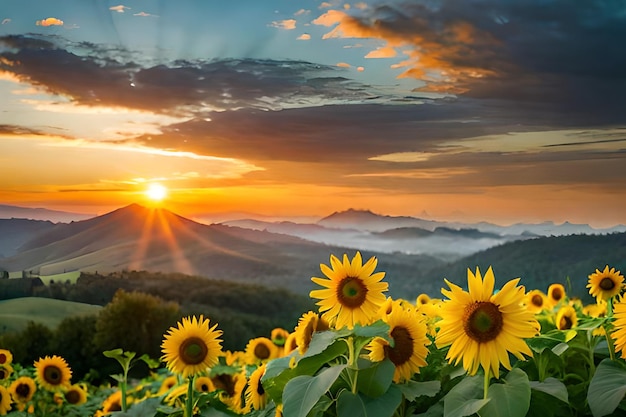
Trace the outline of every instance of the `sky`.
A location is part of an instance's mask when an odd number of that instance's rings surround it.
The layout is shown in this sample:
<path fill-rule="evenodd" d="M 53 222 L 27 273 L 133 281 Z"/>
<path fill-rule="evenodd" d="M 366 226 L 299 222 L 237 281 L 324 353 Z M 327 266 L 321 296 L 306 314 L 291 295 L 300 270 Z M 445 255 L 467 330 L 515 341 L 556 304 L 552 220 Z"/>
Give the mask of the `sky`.
<path fill-rule="evenodd" d="M 0 0 L 0 204 L 101 214 L 132 203 L 147 204 L 146 188 L 157 182 L 168 190 L 163 206 L 192 219 L 231 212 L 281 218 L 317 218 L 351 208 L 386 214 L 471 222 L 488 221 L 501 224 L 544 221 L 586 223 L 600 227 L 626 223 L 626 2 L 603 0 L 438 0 L 335 2 L 280 0 Z"/>

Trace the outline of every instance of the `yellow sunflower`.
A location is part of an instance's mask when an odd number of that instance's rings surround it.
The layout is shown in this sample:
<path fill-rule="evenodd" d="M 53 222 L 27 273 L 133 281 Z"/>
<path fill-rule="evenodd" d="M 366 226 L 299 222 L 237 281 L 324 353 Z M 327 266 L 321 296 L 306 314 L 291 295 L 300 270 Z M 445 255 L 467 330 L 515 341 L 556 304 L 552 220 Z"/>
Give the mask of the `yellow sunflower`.
<path fill-rule="evenodd" d="M 122 411 L 122 394 L 120 390 L 116 390 L 116 391 L 112 393 L 103 401 L 102 410 L 103 416 L 117 411 Z"/>
<path fill-rule="evenodd" d="M 431 299 L 430 296 L 424 293 L 421 293 L 416 299 L 416 306 L 422 305 L 430 303 Z"/>
<path fill-rule="evenodd" d="M 79 405 L 84 404 L 87 400 L 87 390 L 79 384 L 75 384 L 71 386 L 63 393 L 65 400 L 68 403 L 72 405 Z"/>
<path fill-rule="evenodd" d="M 395 300 L 391 297 L 387 297 L 383 304 L 379 307 L 377 316 L 379 318 L 383 318 L 386 316 L 391 314 L 394 310 L 398 309 L 403 310 L 403 304 L 401 300 Z"/>
<path fill-rule="evenodd" d="M 577 312 L 571 305 L 566 305 L 561 307 L 558 311 L 556 315 L 555 321 L 556 327 L 560 330 L 569 330 L 577 325 Z"/>
<path fill-rule="evenodd" d="M 623 286 L 624 276 L 621 275 L 620 271 L 616 271 L 615 268 L 609 268 L 607 264 L 602 272 L 596 268 L 595 272 L 588 276 L 588 283 L 586 287 L 589 288 L 589 293 L 598 300 L 607 300 L 619 294 Z"/>
<path fill-rule="evenodd" d="M 298 348 L 298 346 L 296 342 L 296 333 L 292 331 L 287 338 L 283 347 L 283 353 L 282 351 L 283 357 L 287 355 Z"/>
<path fill-rule="evenodd" d="M 357 252 L 351 262 L 345 253 L 343 257 L 343 262 L 333 255 L 329 256 L 331 267 L 320 264 L 321 271 L 328 279 L 312 277 L 312 281 L 325 288 L 310 292 L 310 297 L 320 299 L 317 303 L 324 319 L 328 321 L 330 325 L 336 328 L 348 327 L 353 328 L 355 324 L 367 325 L 378 319 L 377 313 L 379 308 L 385 301 L 384 292 L 388 290 L 388 283 L 380 281 L 386 276 L 384 272 L 373 273 L 377 264 L 377 258 L 371 257 L 363 266 L 360 252 Z"/>
<path fill-rule="evenodd" d="M 533 313 L 536 314 L 540 313 L 543 310 L 548 307 L 548 302 L 547 297 L 541 290 L 534 289 L 527 293 L 524 299 L 524 303 L 527 309 Z"/>
<path fill-rule="evenodd" d="M 501 290 L 494 294 L 495 277 L 490 266 L 482 280 L 478 267 L 475 275 L 468 269 L 468 292 L 446 280 L 450 290 L 442 289 L 442 293 L 449 298 L 441 306 L 441 315 L 442 319 L 439 323 L 440 329 L 436 337 L 436 343 L 439 348 L 450 345 L 446 358 L 457 365 L 462 360 L 463 366 L 470 375 L 475 375 L 481 365 L 486 373 L 490 372 L 499 379 L 499 364 L 510 370 L 509 352 L 522 361 L 525 355 L 532 356 L 531 351 L 524 339 L 534 337 L 539 331 L 540 327 L 534 316 L 522 303 L 525 293 L 524 286 L 518 286 L 519 278 L 511 280 L 504 285 Z"/>
<path fill-rule="evenodd" d="M 244 391 L 248 380 L 243 372 L 240 372 L 230 376 L 230 386 L 228 392 L 226 389 L 219 394 L 220 401 L 229 407 L 233 411 L 240 414 L 244 413 L 243 405 L 244 397 Z"/>
<path fill-rule="evenodd" d="M 13 399 L 17 403 L 26 403 L 31 400 L 33 396 L 37 389 L 35 382 L 32 378 L 26 376 L 22 376 L 17 379 L 11 383 L 9 387 L 9 391 Z"/>
<path fill-rule="evenodd" d="M 419 373 L 419 368 L 427 365 L 425 358 L 428 353 L 427 345 L 431 343 L 427 336 L 427 328 L 424 316 L 416 311 L 397 308 L 383 319 L 390 326 L 389 335 L 392 343 L 381 337 L 375 337 L 368 346 L 370 360 L 379 362 L 388 357 L 395 366 L 394 382 L 403 382 L 409 380 L 414 373 Z"/>
<path fill-rule="evenodd" d="M 173 372 L 182 374 L 183 378 L 200 373 L 217 363 L 221 349 L 221 330 L 216 330 L 217 324 L 210 328 L 209 319 L 205 319 L 202 315 L 200 317 L 184 318 L 178 323 L 178 327 L 171 327 L 165 336 L 161 346 L 163 354 L 161 359 L 167 363 L 167 368 Z"/>
<path fill-rule="evenodd" d="M 12 402 L 10 393 L 9 392 L 4 386 L 0 385 L 0 415 L 5 415 L 10 411 Z"/>
<path fill-rule="evenodd" d="M 69 387 L 72 374 L 71 370 L 64 358 L 54 355 L 52 357 L 46 356 L 45 358 L 41 358 L 34 363 L 36 370 L 36 375 L 37 383 L 46 390 L 53 391 Z"/>
<path fill-rule="evenodd" d="M 199 392 L 203 392 L 206 393 L 211 392 L 215 390 L 215 387 L 212 381 L 209 377 L 205 376 L 198 376 L 194 381 L 194 389 Z"/>
<path fill-rule="evenodd" d="M 297 325 L 294 330 L 294 334 L 295 344 L 297 345 L 299 353 L 303 354 L 307 351 L 313 336 L 315 332 L 328 329 L 325 323 L 317 313 L 310 311 L 303 314 L 300 318 Z"/>
<path fill-rule="evenodd" d="M 267 404 L 267 395 L 261 383 L 261 379 L 265 373 L 266 368 L 266 364 L 263 364 L 251 373 L 245 393 L 246 402 L 253 410 L 261 410 L 265 408 Z"/>
<path fill-rule="evenodd" d="M 552 283 L 548 288 L 547 296 L 549 304 L 553 307 L 557 305 L 560 302 L 565 299 L 566 295 L 565 289 L 563 285 L 558 283 Z"/>
<path fill-rule="evenodd" d="M 282 328 L 274 328 L 271 332 L 271 339 L 273 343 L 277 346 L 282 347 L 285 345 L 286 340 L 290 333 L 286 330 Z"/>
<path fill-rule="evenodd" d="M 583 314 L 587 315 L 591 317 L 595 317 L 597 318 L 606 316 L 608 311 L 607 307 L 608 305 L 606 301 L 601 300 L 593 304 L 585 305 L 582 309 Z"/>
<path fill-rule="evenodd" d="M 255 364 L 268 361 L 277 357 L 279 352 L 277 346 L 273 343 L 271 339 L 264 337 L 250 339 L 246 346 L 245 351 L 247 362 L 249 364 Z"/>
<path fill-rule="evenodd" d="M 178 379 L 177 375 L 170 375 L 163 379 L 163 380 L 158 391 L 157 392 L 157 397 L 166 393 L 172 388 L 177 385 L 178 385 Z"/>
<path fill-rule="evenodd" d="M 13 372 L 13 369 L 11 365 L 7 364 L 5 365 L 0 366 L 0 382 L 2 381 L 6 381 L 10 377 Z"/>
<path fill-rule="evenodd" d="M 622 298 L 619 302 L 615 303 L 613 307 L 613 329 L 611 336 L 615 341 L 615 352 L 621 352 L 621 357 L 626 359 L 626 299 Z"/>
<path fill-rule="evenodd" d="M 0 349 L 0 365 L 8 365 L 12 363 L 13 358 L 12 354 L 9 350 L 5 349 Z"/>

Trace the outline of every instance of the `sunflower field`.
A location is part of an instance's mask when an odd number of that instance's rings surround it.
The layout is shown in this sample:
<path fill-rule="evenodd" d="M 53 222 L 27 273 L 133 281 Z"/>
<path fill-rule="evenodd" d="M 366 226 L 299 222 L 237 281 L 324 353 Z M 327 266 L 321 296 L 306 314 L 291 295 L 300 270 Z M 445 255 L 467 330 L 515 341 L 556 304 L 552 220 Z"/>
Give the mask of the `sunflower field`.
<path fill-rule="evenodd" d="M 321 276 L 310 278 L 319 287 L 310 292 L 319 309 L 304 313 L 291 330 L 279 328 L 248 341 L 245 351 L 225 351 L 222 346 L 224 335 L 218 324 L 203 316 L 184 317 L 163 335 L 160 358 L 156 359 L 117 349 L 102 353 L 112 361 L 118 361 L 120 373 L 111 376 L 115 383 L 98 386 L 72 379 L 71 365 L 58 355 L 45 356 L 31 364 L 13 363 L 12 351 L 0 348 L 0 415 L 21 416 L 65 416 L 226 417 L 233 416 L 338 417 L 467 416 L 626 416 L 626 328 L 626 298 L 622 298 L 624 276 L 609 265 L 590 274 L 587 287 L 596 302 L 588 305 L 569 297 L 563 284 L 551 284 L 547 290 L 527 289 L 515 278 L 496 290 L 494 271 L 467 270 L 467 289 L 446 280 L 441 299 L 433 299 L 423 293 L 412 299 L 392 299 L 384 294 L 388 289 L 384 272 L 376 272 L 377 260 L 374 256 L 364 263 L 359 251 L 353 258 L 330 256 L 329 265 L 320 264 Z M 129 378 L 129 370 L 140 361 L 152 369 L 149 376 L 138 380 Z"/>

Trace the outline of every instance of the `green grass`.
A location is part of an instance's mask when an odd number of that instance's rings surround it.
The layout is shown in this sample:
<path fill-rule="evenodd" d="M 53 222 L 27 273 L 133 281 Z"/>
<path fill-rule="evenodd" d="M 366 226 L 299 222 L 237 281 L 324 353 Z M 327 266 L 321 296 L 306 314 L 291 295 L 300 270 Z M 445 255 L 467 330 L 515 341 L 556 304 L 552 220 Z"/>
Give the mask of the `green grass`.
<path fill-rule="evenodd" d="M 43 324 L 52 329 L 56 328 L 64 318 L 73 316 L 87 314 L 97 314 L 102 307 L 100 306 L 68 301 L 36 297 L 27 297 L 0 301 L 0 333 L 11 331 L 20 331 L 26 327 L 29 321 Z"/>
<path fill-rule="evenodd" d="M 81 273 L 80 271 L 73 271 L 64 273 L 52 275 L 40 275 L 39 277 L 45 285 L 49 285 L 51 281 L 58 283 L 64 283 L 68 281 L 72 284 L 75 284 L 78 278 L 80 277 Z"/>

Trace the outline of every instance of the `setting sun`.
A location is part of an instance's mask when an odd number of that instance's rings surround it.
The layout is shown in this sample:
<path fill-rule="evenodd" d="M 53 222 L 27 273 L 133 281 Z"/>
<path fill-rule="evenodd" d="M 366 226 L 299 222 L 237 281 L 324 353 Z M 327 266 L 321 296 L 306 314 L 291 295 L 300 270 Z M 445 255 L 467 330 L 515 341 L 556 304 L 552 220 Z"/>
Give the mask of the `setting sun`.
<path fill-rule="evenodd" d="M 149 199 L 156 202 L 162 201 L 167 195 L 167 188 L 159 183 L 150 184 L 145 193 L 148 198 Z"/>

